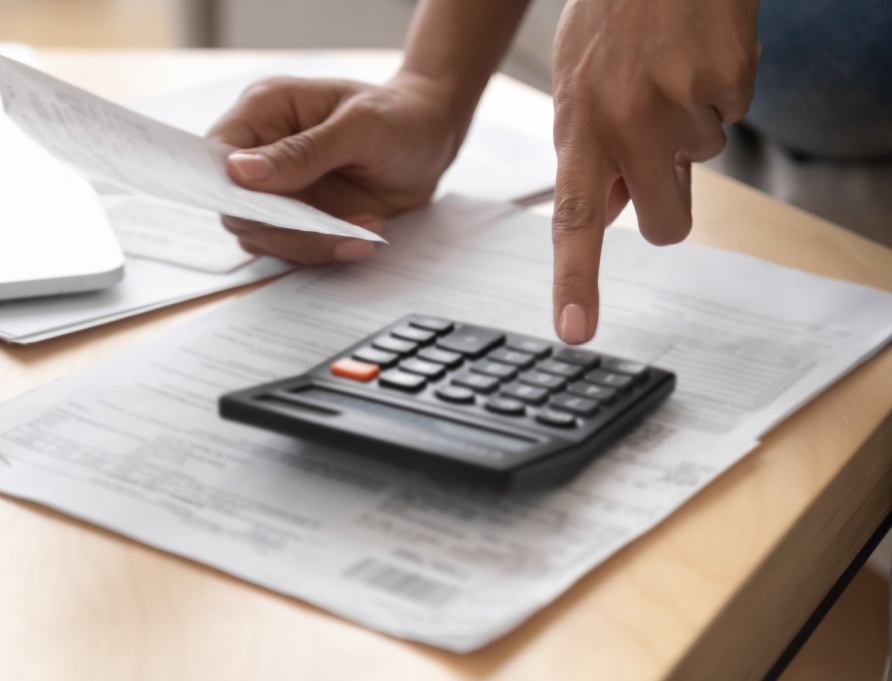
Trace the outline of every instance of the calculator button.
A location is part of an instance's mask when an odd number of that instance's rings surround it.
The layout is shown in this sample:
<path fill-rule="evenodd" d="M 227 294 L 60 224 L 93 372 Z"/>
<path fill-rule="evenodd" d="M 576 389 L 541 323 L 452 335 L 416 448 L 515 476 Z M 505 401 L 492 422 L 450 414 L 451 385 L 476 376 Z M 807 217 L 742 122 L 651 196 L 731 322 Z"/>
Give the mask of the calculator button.
<path fill-rule="evenodd" d="M 506 347 L 510 349 L 532 354 L 537 359 L 541 359 L 546 357 L 551 353 L 552 347 L 550 343 L 533 339 L 515 336 L 509 336 L 506 342 Z"/>
<path fill-rule="evenodd" d="M 564 393 L 553 398 L 549 404 L 551 408 L 569 412 L 577 415 L 586 417 L 594 415 L 598 410 L 600 406 L 598 401 L 571 394 Z"/>
<path fill-rule="evenodd" d="M 379 384 L 383 386 L 412 392 L 416 392 L 425 386 L 427 380 L 423 376 L 409 373 L 398 370 L 393 370 L 381 375 L 379 379 Z"/>
<path fill-rule="evenodd" d="M 442 385 L 435 392 L 436 396 L 442 400 L 453 403 L 462 403 L 465 404 L 475 402 L 475 393 L 468 388 L 457 385 Z"/>
<path fill-rule="evenodd" d="M 389 367 L 395 364 L 398 359 L 398 355 L 394 353 L 377 349 L 369 346 L 358 349 L 353 353 L 352 357 L 359 361 L 378 365 L 385 368 Z"/>
<path fill-rule="evenodd" d="M 525 406 L 521 401 L 508 397 L 498 396 L 494 396 L 487 401 L 485 407 L 490 411 L 504 415 L 519 416 L 525 414 Z"/>
<path fill-rule="evenodd" d="M 401 339 L 415 342 L 420 344 L 424 344 L 428 343 L 436 336 L 435 332 L 424 329 L 408 326 L 403 326 L 391 331 L 391 335 Z"/>
<path fill-rule="evenodd" d="M 536 420 L 546 425 L 563 428 L 571 428 L 577 426 L 575 416 L 567 412 L 549 409 L 545 409 L 536 414 Z"/>
<path fill-rule="evenodd" d="M 552 359 L 548 359 L 539 363 L 535 368 L 539 371 L 556 375 L 566 379 L 575 379 L 582 374 L 583 368 L 577 365 L 562 362 Z"/>
<path fill-rule="evenodd" d="M 411 326 L 434 332 L 438 334 L 442 334 L 452 330 L 453 323 L 445 319 L 433 317 L 413 317 L 409 322 Z"/>
<path fill-rule="evenodd" d="M 618 392 L 614 389 L 582 381 L 569 385 L 568 392 L 585 398 L 594 399 L 606 404 L 614 401 Z"/>
<path fill-rule="evenodd" d="M 640 378 L 646 375 L 647 369 L 647 365 L 642 363 L 612 358 L 606 359 L 601 363 L 601 368 L 608 371 L 632 376 L 635 378 Z"/>
<path fill-rule="evenodd" d="M 429 362 L 415 358 L 410 358 L 403 361 L 399 364 L 399 368 L 404 371 L 424 376 L 430 379 L 438 379 L 445 373 L 445 369 L 442 365 Z"/>
<path fill-rule="evenodd" d="M 383 336 L 372 341 L 372 346 L 378 349 L 396 353 L 400 355 L 404 355 L 413 352 L 417 347 L 417 343 L 410 341 L 401 339 L 391 336 Z"/>
<path fill-rule="evenodd" d="M 535 358 L 531 354 L 502 347 L 494 350 L 486 357 L 491 360 L 515 366 L 521 369 L 528 369 L 533 363 Z"/>
<path fill-rule="evenodd" d="M 418 352 L 417 357 L 426 361 L 444 365 L 448 368 L 452 369 L 457 367 L 462 361 L 462 356 L 461 354 L 433 347 L 424 348 Z"/>
<path fill-rule="evenodd" d="M 375 364 L 370 364 L 352 359 L 348 358 L 343 358 L 331 365 L 330 370 L 333 375 L 360 381 L 369 381 L 377 377 L 380 372 L 380 367 Z"/>
<path fill-rule="evenodd" d="M 504 338 L 503 334 L 493 330 L 475 326 L 465 325 L 439 340 L 436 346 L 470 356 L 477 356 L 501 343 Z"/>
<path fill-rule="evenodd" d="M 634 378 L 631 376 L 613 373 L 602 370 L 595 370 L 585 375 L 585 380 L 589 382 L 608 387 L 613 388 L 620 391 L 624 390 L 633 384 Z"/>
<path fill-rule="evenodd" d="M 501 394 L 505 396 L 520 400 L 528 404 L 538 405 L 544 403 L 548 396 L 548 390 L 537 386 L 520 383 L 513 383 L 501 389 Z"/>
<path fill-rule="evenodd" d="M 518 379 L 523 383 L 543 388 L 552 392 L 555 392 L 563 389 L 566 383 L 561 377 L 551 374 L 544 373 L 536 371 L 532 371 L 521 375 Z"/>
<path fill-rule="evenodd" d="M 477 392 L 487 394 L 491 393 L 498 387 L 499 383 L 498 379 L 487 375 L 468 372 L 461 372 L 451 379 L 452 384 L 469 388 Z"/>
<path fill-rule="evenodd" d="M 472 372 L 493 376 L 502 380 L 511 380 L 517 375 L 517 369 L 509 365 L 488 360 L 481 360 L 470 367 Z"/>
<path fill-rule="evenodd" d="M 582 366 L 585 368 L 593 368 L 597 365 L 600 358 L 598 354 L 590 351 L 571 348 L 562 348 L 554 354 L 554 359 L 573 364 Z"/>

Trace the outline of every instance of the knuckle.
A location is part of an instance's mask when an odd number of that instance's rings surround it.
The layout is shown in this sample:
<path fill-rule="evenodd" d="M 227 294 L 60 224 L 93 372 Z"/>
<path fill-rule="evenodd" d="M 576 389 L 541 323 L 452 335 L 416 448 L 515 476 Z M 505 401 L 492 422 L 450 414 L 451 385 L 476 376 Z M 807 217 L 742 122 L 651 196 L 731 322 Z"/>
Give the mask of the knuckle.
<path fill-rule="evenodd" d="M 566 241 L 572 239 L 576 233 L 592 227 L 596 222 L 599 212 L 591 200 L 576 193 L 561 195 L 555 204 L 553 223 L 553 240 L 556 245 L 561 245 Z"/>
<path fill-rule="evenodd" d="M 273 148 L 276 159 L 294 167 L 303 168 L 313 166 L 318 159 L 318 149 L 311 135 L 304 134 L 284 138 L 275 144 Z"/>

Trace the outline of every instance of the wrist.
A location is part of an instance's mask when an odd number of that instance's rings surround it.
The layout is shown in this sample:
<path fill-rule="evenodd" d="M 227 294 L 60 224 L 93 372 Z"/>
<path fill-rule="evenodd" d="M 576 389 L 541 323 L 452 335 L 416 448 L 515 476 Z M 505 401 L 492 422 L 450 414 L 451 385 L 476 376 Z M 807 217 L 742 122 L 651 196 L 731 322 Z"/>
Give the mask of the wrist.
<path fill-rule="evenodd" d="M 475 111 L 482 88 L 475 88 L 445 69 L 437 69 L 413 62 L 407 59 L 388 84 L 401 90 L 415 93 L 432 103 L 446 118 L 458 139 L 458 145 L 463 140 Z"/>

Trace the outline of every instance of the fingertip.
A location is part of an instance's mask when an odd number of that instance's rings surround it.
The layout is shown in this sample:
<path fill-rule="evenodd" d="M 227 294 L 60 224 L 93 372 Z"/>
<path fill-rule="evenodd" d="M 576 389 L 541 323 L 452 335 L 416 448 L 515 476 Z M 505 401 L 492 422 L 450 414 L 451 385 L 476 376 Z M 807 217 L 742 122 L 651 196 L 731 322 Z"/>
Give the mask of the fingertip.
<path fill-rule="evenodd" d="M 346 239 L 336 244 L 334 248 L 333 255 L 334 260 L 338 262 L 352 262 L 365 260 L 371 258 L 375 253 L 375 246 L 373 242 L 360 239 Z"/>
<path fill-rule="evenodd" d="M 562 341 L 568 344 L 579 344 L 587 342 L 594 336 L 596 321 L 596 315 L 592 315 L 583 305 L 576 303 L 571 303 L 563 306 L 559 315 L 556 330 Z"/>
<path fill-rule="evenodd" d="M 265 155 L 260 153 L 244 151 L 237 151 L 228 156 L 228 167 L 235 180 L 247 183 L 265 180 L 271 178 L 275 173 L 275 167 L 271 159 Z"/>

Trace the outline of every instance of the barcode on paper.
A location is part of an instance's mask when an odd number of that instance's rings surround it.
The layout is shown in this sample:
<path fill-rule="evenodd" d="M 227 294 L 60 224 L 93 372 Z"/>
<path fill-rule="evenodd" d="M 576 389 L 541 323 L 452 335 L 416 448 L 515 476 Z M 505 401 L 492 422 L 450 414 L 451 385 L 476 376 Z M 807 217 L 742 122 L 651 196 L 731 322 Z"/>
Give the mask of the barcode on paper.
<path fill-rule="evenodd" d="M 457 589 L 406 570 L 372 559 L 367 559 L 350 568 L 344 575 L 348 578 L 361 582 L 372 587 L 419 604 L 434 607 L 443 605 L 457 595 Z"/>

